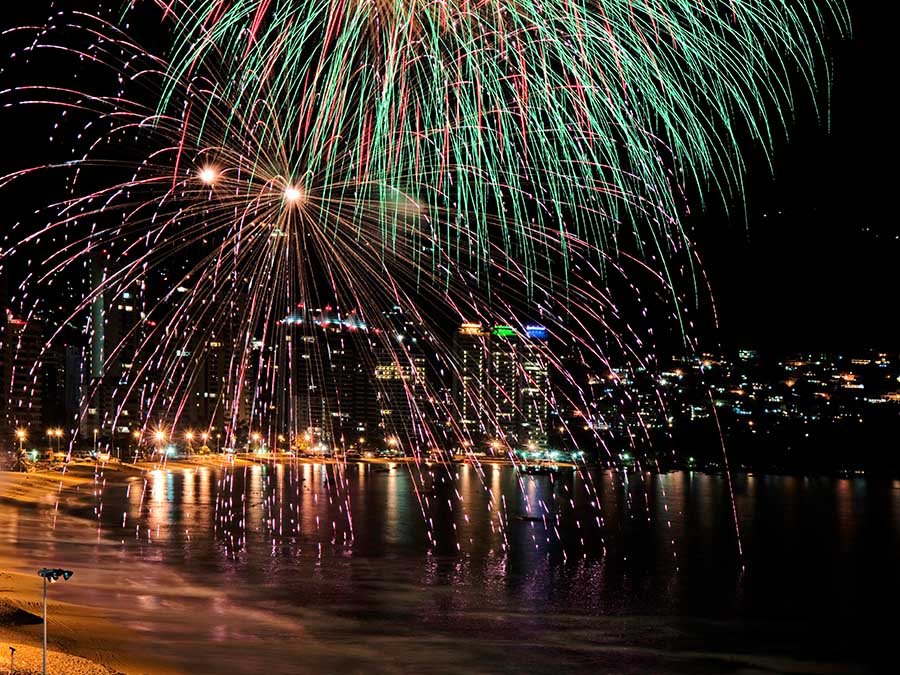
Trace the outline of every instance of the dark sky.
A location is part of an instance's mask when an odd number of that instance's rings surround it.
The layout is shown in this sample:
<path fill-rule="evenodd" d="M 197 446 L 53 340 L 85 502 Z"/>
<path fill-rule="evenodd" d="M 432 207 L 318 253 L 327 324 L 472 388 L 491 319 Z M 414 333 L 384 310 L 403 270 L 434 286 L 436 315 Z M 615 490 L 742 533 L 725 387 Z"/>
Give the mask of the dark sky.
<path fill-rule="evenodd" d="M 888 100 L 893 94 L 894 37 L 877 3 L 862 0 L 849 3 L 854 30 L 850 40 L 828 42 L 834 77 L 829 118 L 819 122 L 810 106 L 799 106 L 787 140 L 778 143 L 774 157 L 774 176 L 760 157 L 749 168 L 746 218 L 737 210 L 729 221 L 717 208 L 696 219 L 696 235 L 718 302 L 722 343 L 733 346 L 748 344 L 771 349 L 839 349 L 865 346 L 896 351 L 900 346 L 897 291 L 900 256 L 900 226 L 894 208 L 896 168 L 896 112 Z"/>
<path fill-rule="evenodd" d="M 900 321 L 896 320 L 900 246 L 900 226 L 893 210 L 896 140 L 895 115 L 887 103 L 895 76 L 888 71 L 896 56 L 888 51 L 893 39 L 881 10 L 870 0 L 850 0 L 854 34 L 848 40 L 828 39 L 827 49 L 832 62 L 833 84 L 827 112 L 817 118 L 808 98 L 798 87 L 798 106 L 786 136 L 778 139 L 773 158 L 774 174 L 760 153 L 750 147 L 745 204 L 737 204 L 728 214 L 710 198 L 708 210 L 689 221 L 717 300 L 721 330 L 711 331 L 703 343 L 713 348 L 718 341 L 728 348 L 749 345 L 778 350 L 876 347 L 891 350 L 900 349 Z M 20 23 L 23 11 L 6 2 L 0 10 L 0 26 Z M 29 4 L 28 13 L 40 18 L 47 13 Z M 44 128 L 18 133 L 46 135 Z"/>

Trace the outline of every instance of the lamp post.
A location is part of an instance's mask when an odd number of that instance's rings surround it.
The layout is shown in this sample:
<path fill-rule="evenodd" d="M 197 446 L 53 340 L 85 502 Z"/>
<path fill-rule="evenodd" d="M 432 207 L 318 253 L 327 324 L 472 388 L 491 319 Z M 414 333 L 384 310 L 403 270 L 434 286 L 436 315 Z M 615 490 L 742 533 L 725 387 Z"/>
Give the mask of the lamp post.
<path fill-rule="evenodd" d="M 154 440 L 156 441 L 157 445 L 156 451 L 161 455 L 163 454 L 163 448 L 162 446 L 166 439 L 166 435 L 164 431 L 160 429 L 154 433 Z"/>
<path fill-rule="evenodd" d="M 43 579 L 43 675 L 47 675 L 47 582 L 54 583 L 61 578 L 66 581 L 73 575 L 72 571 L 66 570 L 59 568 L 42 568 L 38 573 Z"/>
<path fill-rule="evenodd" d="M 187 447 L 188 455 L 191 456 L 193 455 L 192 440 L 193 442 L 194 435 L 193 431 L 188 430 L 185 434 L 185 439 L 187 443 Z"/>
<path fill-rule="evenodd" d="M 395 436 L 390 436 L 387 440 L 387 444 L 389 448 L 389 454 L 394 454 L 398 453 L 399 449 L 399 439 Z"/>
<path fill-rule="evenodd" d="M 27 434 L 25 430 L 20 428 L 15 430 L 15 435 L 18 442 L 18 454 L 16 464 L 16 469 L 23 472 L 27 470 L 25 462 L 24 443 L 27 437 Z"/>

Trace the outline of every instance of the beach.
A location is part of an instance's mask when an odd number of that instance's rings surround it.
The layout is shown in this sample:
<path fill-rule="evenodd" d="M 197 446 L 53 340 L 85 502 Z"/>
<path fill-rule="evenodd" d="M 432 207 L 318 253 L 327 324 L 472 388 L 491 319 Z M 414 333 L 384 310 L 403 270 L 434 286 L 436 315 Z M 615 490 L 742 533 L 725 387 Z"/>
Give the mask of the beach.
<path fill-rule="evenodd" d="M 135 634 L 109 620 L 102 608 L 61 602 L 53 598 L 54 586 L 48 596 L 48 673 L 55 675 L 177 675 L 179 671 L 152 662 L 140 653 L 148 650 L 135 648 L 144 637 Z M 0 674 L 8 675 L 10 663 L 10 647 L 15 649 L 15 674 L 30 675 L 42 672 L 42 580 L 37 574 L 38 564 L 33 564 L 34 573 L 27 572 L 29 551 L 5 551 L 0 556 Z M 105 470 L 100 480 L 93 466 L 85 464 L 70 467 L 64 476 L 59 471 L 25 474 L 0 472 L 0 517 L 6 517 L 4 501 L 27 507 L 54 509 L 61 499 L 77 502 L 79 493 L 89 494 L 100 481 L 118 481 L 124 479 L 131 471 Z"/>
<path fill-rule="evenodd" d="M 573 673 L 878 672 L 867 668 L 889 643 L 883 615 L 897 586 L 882 582 L 896 566 L 898 483 L 872 480 L 737 475 L 734 480 L 744 548 L 741 560 L 731 537 L 730 485 L 724 477 L 696 472 L 648 474 L 624 483 L 612 472 L 589 473 L 608 524 L 600 530 L 606 540 L 580 542 L 578 521 L 566 513 L 554 524 L 569 552 L 585 551 L 578 560 L 544 535 L 548 530 L 519 499 L 521 480 L 532 498 L 562 508 L 579 494 L 579 474 L 519 476 L 512 467 L 494 466 L 482 476 L 474 466 L 459 465 L 448 480 L 431 482 L 423 497 L 434 501 L 457 493 L 465 508 L 429 529 L 418 507 L 422 489 L 407 467 L 352 465 L 337 477 L 333 467 L 302 462 L 221 466 L 209 457 L 168 463 L 167 471 L 144 465 L 73 463 L 62 473 L 0 474 L 0 675 L 4 675 L 10 644 L 18 649 L 18 673 L 40 672 L 40 566 L 63 567 L 76 575 L 49 588 L 50 673 L 81 673 L 255 675 L 259 673 L 382 672 L 495 672 L 489 664 L 504 663 L 506 671 Z M 501 530 L 491 507 L 492 495 L 509 509 Z M 352 514 L 353 541 L 347 540 L 342 508 Z M 339 486 L 350 501 L 333 499 Z M 430 532 L 438 544 L 426 551 Z"/>

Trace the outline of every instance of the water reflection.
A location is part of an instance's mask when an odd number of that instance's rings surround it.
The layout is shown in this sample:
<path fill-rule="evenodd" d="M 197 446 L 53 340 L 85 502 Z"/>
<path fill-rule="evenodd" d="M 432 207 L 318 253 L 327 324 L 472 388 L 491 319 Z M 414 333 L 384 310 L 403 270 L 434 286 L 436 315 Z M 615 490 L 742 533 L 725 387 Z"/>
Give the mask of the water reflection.
<path fill-rule="evenodd" d="M 599 643 L 659 648 L 659 629 L 681 649 L 710 650 L 709 625 L 693 627 L 678 617 L 701 617 L 718 622 L 775 621 L 791 633 L 771 637 L 779 653 L 815 655 L 812 643 L 839 634 L 848 654 L 877 615 L 874 605 L 898 596 L 900 581 L 888 571 L 900 564 L 900 488 L 889 483 L 876 489 L 861 482 L 737 476 L 735 484 L 745 555 L 739 560 L 727 484 L 723 477 L 684 473 L 661 475 L 602 472 L 520 475 L 508 467 L 424 465 L 420 468 L 278 464 L 220 469 L 207 467 L 151 473 L 122 487 L 104 486 L 102 506 L 88 521 L 63 519 L 53 531 L 51 509 L 28 515 L 5 506 L 0 522 L 0 547 L 27 554 L 30 567 L 49 557 L 78 568 L 80 584 L 63 590 L 73 599 L 111 608 L 113 615 L 135 628 L 192 648 L 174 657 L 197 672 L 258 673 L 260 668 L 303 662 L 310 672 L 361 668 L 360 663 L 383 664 L 385 635 L 410 651 L 390 656 L 397 668 L 422 672 L 424 655 L 464 671 L 479 670 L 479 658 L 496 658 L 511 668 L 558 669 L 572 657 L 571 669 L 617 670 L 589 656 Z M 553 658 L 499 646 L 530 641 L 559 647 Z M 735 627 L 722 650 L 761 651 L 759 635 L 743 644 Z M 80 537 L 84 527 L 96 528 L 99 519 L 104 539 Z M 866 573 L 875 565 L 883 571 L 877 591 Z M 669 668 L 642 661 L 637 670 L 661 672 Z M 450 645 L 462 635 L 468 640 L 462 653 Z M 633 616 L 674 617 L 620 623 Z"/>

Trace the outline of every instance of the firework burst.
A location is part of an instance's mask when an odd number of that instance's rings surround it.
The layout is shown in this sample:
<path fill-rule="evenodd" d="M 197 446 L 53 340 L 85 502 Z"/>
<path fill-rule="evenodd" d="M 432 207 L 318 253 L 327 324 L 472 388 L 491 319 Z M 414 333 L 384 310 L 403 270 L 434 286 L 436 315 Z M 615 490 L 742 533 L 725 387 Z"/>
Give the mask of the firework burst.
<path fill-rule="evenodd" d="M 6 175 L 0 187 L 60 175 L 67 194 L 42 211 L 50 224 L 18 226 L 2 259 L 41 261 L 28 269 L 22 293 L 38 297 L 28 318 L 49 314 L 49 290 L 81 280 L 82 293 L 52 313 L 58 327 L 89 317 L 92 369 L 85 381 L 82 417 L 114 439 L 123 427 L 157 450 L 188 433 L 222 436 L 222 446 L 263 452 L 317 448 L 346 456 L 359 434 L 360 400 L 377 408 L 379 421 L 364 433 L 408 456 L 426 521 L 433 507 L 425 487 L 436 479 L 424 459 L 489 454 L 518 461 L 522 447 L 539 446 L 549 438 L 616 458 L 613 436 L 635 449 L 649 426 L 641 417 L 625 435 L 612 417 L 633 397 L 629 382 L 655 359 L 655 323 L 668 323 L 689 340 L 688 301 L 697 261 L 679 224 L 681 182 L 723 176 L 738 183 L 737 125 L 768 142 L 764 111 L 788 96 L 786 65 L 766 58 L 824 18 L 761 3 L 699 9 L 691 3 L 573 5 L 569 3 L 361 3 L 210 2 L 201 6 L 165 3 L 181 38 L 170 61 L 154 57 L 107 21 L 82 14 L 60 15 L 23 50 L 96 70 L 83 88 L 57 83 L 18 86 L 0 93 L 3 105 L 48 107 L 59 114 L 70 158 Z M 816 61 L 812 48 L 795 52 L 796 63 L 810 75 Z M 339 470 L 334 479 L 334 501 L 349 504 Z M 477 377 L 466 359 L 494 359 Z M 534 322 L 548 338 L 526 339 Z M 450 335 L 464 321 L 465 336 Z"/>

